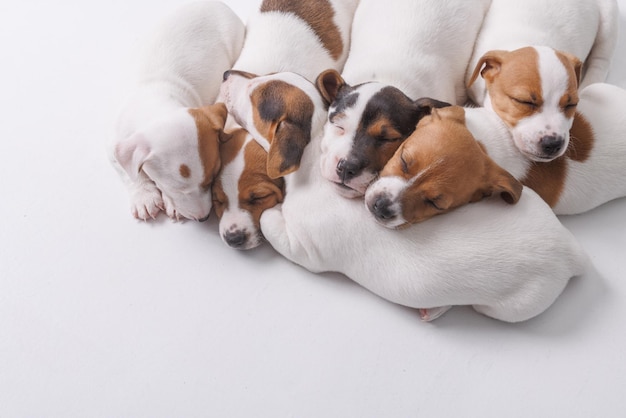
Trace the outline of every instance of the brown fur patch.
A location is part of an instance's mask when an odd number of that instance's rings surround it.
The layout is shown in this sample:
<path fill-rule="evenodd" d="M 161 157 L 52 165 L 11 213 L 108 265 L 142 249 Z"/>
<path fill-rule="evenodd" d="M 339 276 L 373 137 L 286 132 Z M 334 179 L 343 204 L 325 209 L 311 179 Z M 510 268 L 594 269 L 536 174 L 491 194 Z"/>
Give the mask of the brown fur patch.
<path fill-rule="evenodd" d="M 186 165 L 185 164 L 181 164 L 179 168 L 179 172 L 182 177 L 185 178 L 189 178 L 191 174 L 190 168 Z"/>
<path fill-rule="evenodd" d="M 254 112 L 253 116 L 255 127 L 271 144 L 268 158 L 267 169 L 270 177 L 275 178 L 285 175 L 296 170 L 299 166 L 303 151 L 310 141 L 312 115 L 314 111 L 314 104 L 308 95 L 296 87 L 280 80 L 276 80 L 264 84 L 255 89 L 251 97 Z"/>
<path fill-rule="evenodd" d="M 543 163 L 539 162 L 534 162 L 526 176 L 522 182 L 526 185 L 534 190 L 552 207 L 557 204 L 564 187 L 567 175 L 567 159 L 582 162 L 588 159 L 593 148 L 594 140 L 594 136 L 592 128 L 588 121 L 579 113 L 576 113 L 572 127 L 570 131 L 570 140 L 568 148 L 563 156 L 552 161 Z"/>
<path fill-rule="evenodd" d="M 503 51 L 491 51 L 482 56 L 481 61 L 485 66 L 481 73 L 487 85 L 494 109 L 507 125 L 512 127 L 516 125 L 518 121 L 535 113 L 543 104 L 543 95 L 539 73 L 535 71 L 528 71 L 529 65 L 538 68 L 538 54 L 534 48 L 526 47 L 511 52 Z"/>
<path fill-rule="evenodd" d="M 201 186 L 205 188 L 210 187 L 220 168 L 219 145 L 220 137 L 227 114 L 225 106 L 222 103 L 201 108 L 188 109 L 195 121 L 198 132 L 198 144 L 199 156 L 203 166 L 204 174 Z"/>
<path fill-rule="evenodd" d="M 334 23 L 333 19 L 334 13 L 331 3 L 327 0 L 305 1 L 283 0 L 264 0 L 260 7 L 261 13 L 278 11 L 276 12 L 292 13 L 306 22 L 314 32 L 324 47 L 336 61 L 343 51 L 343 45 L 340 31 Z"/>

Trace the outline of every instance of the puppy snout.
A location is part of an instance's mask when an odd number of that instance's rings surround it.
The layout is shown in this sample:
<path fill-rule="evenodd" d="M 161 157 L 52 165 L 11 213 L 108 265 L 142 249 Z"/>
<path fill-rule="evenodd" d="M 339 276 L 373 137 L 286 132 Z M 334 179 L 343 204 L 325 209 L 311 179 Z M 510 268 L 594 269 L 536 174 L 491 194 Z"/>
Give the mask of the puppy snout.
<path fill-rule="evenodd" d="M 372 205 L 370 206 L 370 210 L 377 219 L 382 220 L 387 220 L 392 218 L 396 215 L 392 209 L 392 201 L 386 196 L 383 195 L 376 198 Z"/>
<path fill-rule="evenodd" d="M 337 164 L 336 171 L 338 176 L 344 183 L 356 177 L 360 172 L 362 168 L 360 164 L 356 160 L 352 159 L 340 159 Z"/>
<path fill-rule="evenodd" d="M 547 135 L 542 137 L 540 141 L 540 145 L 542 152 L 546 157 L 550 157 L 558 154 L 562 150 L 564 145 L 564 141 L 563 137 L 555 135 Z"/>
<path fill-rule="evenodd" d="M 239 248 L 243 247 L 246 242 L 248 238 L 248 233 L 240 229 L 235 231 L 230 231 L 225 233 L 223 237 L 226 244 L 233 248 Z"/>
<path fill-rule="evenodd" d="M 206 215 L 206 216 L 199 219 L 197 220 L 200 222 L 204 222 L 208 220 L 210 216 L 210 213 Z"/>

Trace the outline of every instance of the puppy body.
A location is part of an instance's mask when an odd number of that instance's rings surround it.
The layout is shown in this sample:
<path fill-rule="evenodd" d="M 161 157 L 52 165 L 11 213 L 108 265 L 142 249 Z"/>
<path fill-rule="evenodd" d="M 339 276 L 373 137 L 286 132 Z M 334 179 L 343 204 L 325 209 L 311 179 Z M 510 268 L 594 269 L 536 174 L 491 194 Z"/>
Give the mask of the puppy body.
<path fill-rule="evenodd" d="M 376 294 L 393 302 L 419 309 L 423 319 L 434 319 L 452 305 L 472 305 L 477 311 L 500 320 L 513 322 L 525 320 L 539 314 L 552 304 L 571 277 L 582 273 L 588 260 L 571 234 L 561 225 L 547 205 L 531 190 L 525 191 L 517 205 L 510 207 L 498 202 L 482 202 L 414 227 L 393 231 L 374 223 L 361 201 L 341 198 L 335 193 L 333 185 L 322 177 L 319 165 L 321 137 L 326 115 L 324 102 L 315 87 L 304 79 L 289 73 L 249 79 L 233 74 L 225 82 L 223 88 L 229 90 L 227 106 L 239 123 L 257 138 L 263 137 L 272 143 L 268 170 L 275 166 L 278 176 L 285 175 L 287 192 L 283 204 L 267 210 L 261 215 L 261 227 L 266 238 L 280 254 L 314 272 L 333 271 L 342 273 Z M 277 126 L 271 121 L 281 116 L 295 125 Z M 299 162 L 292 147 L 285 147 L 285 139 L 303 153 Z M 263 108 L 274 110 L 277 114 L 260 115 Z"/>
<path fill-rule="evenodd" d="M 132 215 L 143 220 L 156 217 L 160 210 L 165 210 L 168 216 L 178 218 L 205 219 L 211 210 L 210 185 L 219 168 L 218 141 L 227 115 L 223 105 L 210 106 L 217 96 L 223 72 L 232 66 L 243 43 L 244 27 L 240 19 L 223 3 L 215 1 L 189 3 L 161 24 L 144 50 L 136 89 L 128 98 L 118 116 L 114 138 L 109 147 L 110 160 L 127 187 L 130 197 Z"/>
<path fill-rule="evenodd" d="M 383 170 L 380 178 L 368 188 L 365 199 L 369 209 L 381 223 L 389 227 L 420 221 L 428 217 L 480 199 L 497 192 L 511 204 L 518 200 L 514 182 L 507 178 L 508 173 L 538 193 L 553 209 L 556 214 L 561 215 L 582 213 L 613 199 L 626 196 L 626 168 L 623 163 L 626 159 L 626 117 L 622 111 L 626 106 L 626 90 L 605 83 L 595 83 L 582 90 L 571 134 L 572 138 L 569 147 L 563 156 L 549 162 L 533 162 L 518 150 L 508 129 L 497 115 L 485 108 L 463 108 L 455 106 L 437 110 L 422 120 L 413 134 L 409 137 Z M 435 202 L 436 208 L 415 205 L 427 198 Z M 429 170 L 430 177 L 424 175 Z"/>
<path fill-rule="evenodd" d="M 465 79 L 469 83 L 474 69 L 483 55 L 492 50 L 512 50 L 531 45 L 544 45 L 573 55 L 584 62 L 582 81 L 583 87 L 592 83 L 605 81 L 617 41 L 619 12 L 616 0 L 557 0 L 548 2 L 541 0 L 493 0 L 478 35 Z M 469 98 L 479 106 L 485 105 L 486 87 L 483 80 L 479 79 L 468 88 Z"/>
<path fill-rule="evenodd" d="M 251 17 L 247 24 L 247 31 L 244 45 L 240 55 L 233 69 L 259 74 L 286 71 L 295 72 L 312 81 L 322 71 L 329 68 L 342 69 L 349 51 L 350 39 L 350 29 L 354 13 L 359 0 L 304 0 L 295 2 L 290 0 L 263 0 L 258 12 Z"/>
<path fill-rule="evenodd" d="M 426 96 L 452 103 L 464 103 L 466 99 L 465 73 L 475 41 L 491 0 L 468 1 L 462 0 L 417 1 L 413 0 L 398 0 L 383 2 L 376 0 L 361 0 L 354 15 L 350 52 L 342 74 L 347 83 L 353 85 L 371 81 L 376 81 L 396 87 L 413 99 Z"/>

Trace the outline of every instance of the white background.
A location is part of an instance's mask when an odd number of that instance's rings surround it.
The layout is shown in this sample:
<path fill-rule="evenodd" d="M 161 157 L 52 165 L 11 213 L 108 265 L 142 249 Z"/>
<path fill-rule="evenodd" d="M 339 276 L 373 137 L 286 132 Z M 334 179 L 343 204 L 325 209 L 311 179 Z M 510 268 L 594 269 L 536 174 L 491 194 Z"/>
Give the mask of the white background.
<path fill-rule="evenodd" d="M 105 157 L 104 143 L 112 131 L 114 115 L 125 92 L 122 81 L 140 36 L 181 2 L 173 0 L 89 1 L 2 2 L 0 12 L 0 417 L 619 417 L 626 409 L 626 199 L 615 201 L 586 214 L 562 218 L 590 254 L 595 267 L 586 275 L 573 281 L 551 309 L 537 318 L 515 326 L 485 318 L 468 308 L 456 308 L 434 323 L 421 323 L 415 311 L 384 301 L 337 274 L 314 275 L 282 259 L 266 245 L 248 253 L 231 250 L 219 240 L 215 218 L 205 223 L 174 223 L 163 217 L 152 223 L 137 222 L 129 215 L 127 194 Z M 622 31 L 609 81 L 626 88 L 626 0 L 620 0 Z M 259 0 L 231 0 L 226 2 L 245 19 L 254 10 Z"/>

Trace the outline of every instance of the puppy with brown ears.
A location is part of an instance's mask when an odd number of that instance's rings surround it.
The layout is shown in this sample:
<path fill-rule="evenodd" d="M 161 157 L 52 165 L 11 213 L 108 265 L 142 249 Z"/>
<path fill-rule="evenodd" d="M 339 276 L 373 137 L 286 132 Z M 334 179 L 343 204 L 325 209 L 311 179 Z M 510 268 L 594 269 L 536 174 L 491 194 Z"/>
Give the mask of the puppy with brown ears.
<path fill-rule="evenodd" d="M 213 208 L 220 219 L 219 226 L 219 233 L 224 243 L 235 249 L 246 250 L 254 248 L 262 243 L 263 239 L 260 227 L 260 218 L 263 211 L 282 202 L 284 197 L 284 182 L 283 178 L 271 179 L 267 173 L 267 152 L 244 129 L 240 128 L 228 133 L 232 136 L 229 141 L 220 144 L 220 153 L 222 167 L 213 187 Z"/>
<path fill-rule="evenodd" d="M 498 194 L 507 202 L 514 203 L 519 197 L 517 180 L 540 195 L 558 215 L 582 213 L 614 199 L 626 196 L 626 141 L 626 90 L 604 83 L 595 83 L 583 89 L 570 133 L 571 139 L 564 155 L 549 162 L 535 162 L 530 160 L 514 145 L 509 129 L 499 117 L 488 109 L 455 107 L 433 110 L 433 116 L 426 117 L 389 162 L 376 182 L 371 185 L 366 194 L 367 207 L 381 224 L 390 227 L 421 221 L 433 215 L 478 200 L 485 195 Z"/>

